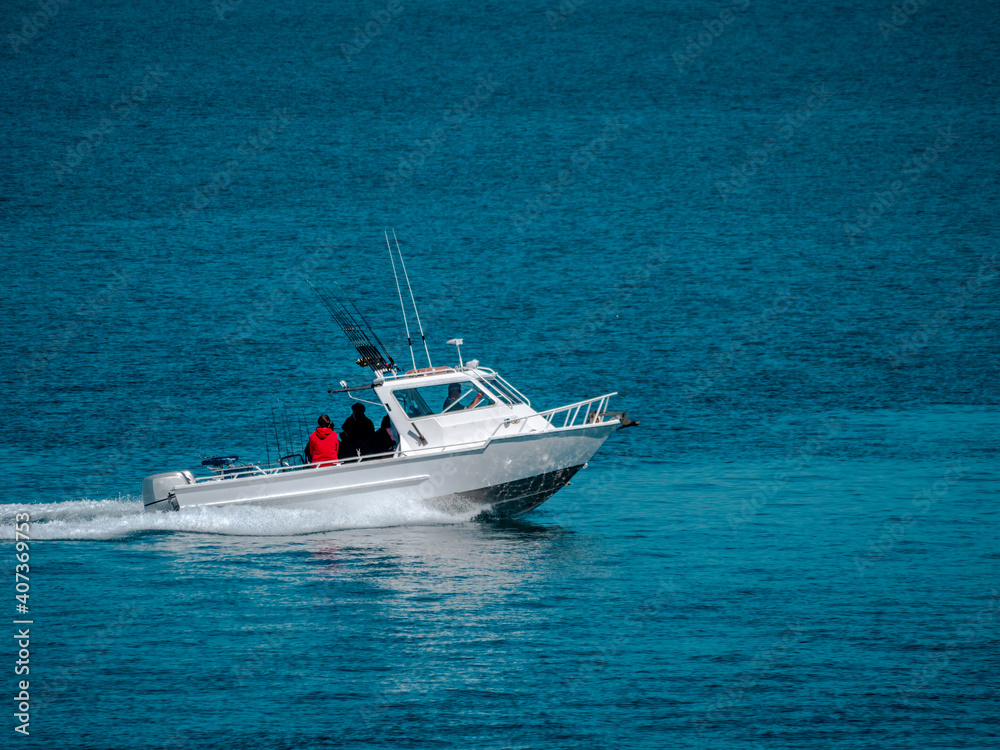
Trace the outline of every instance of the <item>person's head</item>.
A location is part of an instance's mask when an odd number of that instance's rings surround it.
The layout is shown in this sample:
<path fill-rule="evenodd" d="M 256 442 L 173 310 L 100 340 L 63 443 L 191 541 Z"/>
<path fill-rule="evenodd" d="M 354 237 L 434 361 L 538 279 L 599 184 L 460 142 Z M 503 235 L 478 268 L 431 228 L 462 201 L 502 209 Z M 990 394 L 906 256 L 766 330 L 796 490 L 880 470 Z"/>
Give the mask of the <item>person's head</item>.
<path fill-rule="evenodd" d="M 383 417 L 380 427 L 383 429 L 391 427 L 391 422 L 390 417 L 387 415 Z"/>
<path fill-rule="evenodd" d="M 352 411 L 354 415 L 359 416 L 363 416 L 365 412 L 365 406 L 360 403 L 354 403 L 352 407 Z"/>
<path fill-rule="evenodd" d="M 453 383 L 449 385 L 448 392 L 448 397 L 454 399 L 459 397 L 461 393 L 461 385 L 458 383 Z"/>
<path fill-rule="evenodd" d="M 332 424 L 331 420 L 326 414 L 322 414 L 318 419 L 318 426 L 322 428 L 331 428 Z"/>

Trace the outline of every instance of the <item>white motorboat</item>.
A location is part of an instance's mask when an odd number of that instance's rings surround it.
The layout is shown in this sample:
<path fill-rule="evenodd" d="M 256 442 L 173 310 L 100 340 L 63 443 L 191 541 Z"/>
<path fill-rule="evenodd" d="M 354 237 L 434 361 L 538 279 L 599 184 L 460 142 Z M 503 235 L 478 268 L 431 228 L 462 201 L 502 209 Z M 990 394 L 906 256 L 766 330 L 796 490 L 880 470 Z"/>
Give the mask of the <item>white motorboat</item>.
<path fill-rule="evenodd" d="M 369 326 L 363 328 L 337 297 L 329 292 L 316 291 L 361 355 L 357 363 L 374 371 L 372 383 L 333 390 L 386 411 L 398 439 L 393 450 L 380 454 L 340 456 L 338 461 L 305 463 L 301 456 L 280 456 L 276 464 L 241 462 L 233 455 L 204 460 L 205 477 L 188 470 L 153 474 L 141 484 L 145 510 L 176 510 L 192 506 L 262 505 L 285 508 L 329 509 L 361 502 L 418 501 L 454 515 L 512 517 L 534 509 L 573 478 L 615 429 L 633 425 L 622 412 L 607 411 L 611 393 L 541 412 L 535 410 L 528 398 L 491 368 L 479 366 L 478 361 L 461 362 L 461 339 L 448 342 L 459 345 L 459 366 L 416 368 L 401 373 Z M 356 395 L 374 396 L 373 401 Z"/>

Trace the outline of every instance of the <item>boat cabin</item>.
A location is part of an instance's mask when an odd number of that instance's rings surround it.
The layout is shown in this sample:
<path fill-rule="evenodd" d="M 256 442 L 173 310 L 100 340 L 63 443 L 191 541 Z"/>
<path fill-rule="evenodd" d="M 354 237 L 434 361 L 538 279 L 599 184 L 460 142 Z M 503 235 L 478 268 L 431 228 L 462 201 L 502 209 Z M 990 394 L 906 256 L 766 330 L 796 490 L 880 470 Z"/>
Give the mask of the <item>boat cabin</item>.
<path fill-rule="evenodd" d="M 503 431 L 505 427 L 535 417 L 539 422 L 535 430 L 545 429 L 547 421 L 537 416 L 528 399 L 493 370 L 479 367 L 438 367 L 398 374 L 378 373 L 374 390 L 399 433 L 401 450 L 452 447 L 458 444 L 481 442 Z"/>

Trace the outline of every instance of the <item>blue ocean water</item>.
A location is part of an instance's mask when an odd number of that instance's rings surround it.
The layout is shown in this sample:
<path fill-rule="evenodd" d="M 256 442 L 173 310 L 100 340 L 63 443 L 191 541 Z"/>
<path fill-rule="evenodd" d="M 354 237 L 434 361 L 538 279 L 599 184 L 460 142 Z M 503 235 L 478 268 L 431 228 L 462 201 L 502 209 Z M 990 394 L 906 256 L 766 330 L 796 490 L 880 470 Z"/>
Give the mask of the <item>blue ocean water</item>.
<path fill-rule="evenodd" d="M 14 1 L 0 12 L 4 170 L 0 173 L 5 471 L 0 568 L 15 616 L 15 513 L 30 511 L 30 736 L 8 710 L 2 746 L 89 748 L 594 748 L 998 748 L 1000 331 L 997 166 L 998 6 L 983 2 L 826 3 L 617 1 L 268 3 L 261 0 L 75 3 Z M 251 509 L 142 514 L 138 488 L 145 474 L 195 465 L 203 454 L 262 455 L 274 405 L 295 443 L 320 411 L 347 416 L 350 402 L 326 391 L 364 374 L 305 282 L 339 283 L 367 315 L 398 361 L 409 357 L 382 231 L 396 228 L 436 364 L 455 362 L 452 337 L 546 408 L 610 391 L 642 426 L 615 434 L 572 484 L 520 521 L 475 524 L 416 505 L 327 514 Z M 4 637 L 3 689 L 17 695 L 14 638 Z"/>

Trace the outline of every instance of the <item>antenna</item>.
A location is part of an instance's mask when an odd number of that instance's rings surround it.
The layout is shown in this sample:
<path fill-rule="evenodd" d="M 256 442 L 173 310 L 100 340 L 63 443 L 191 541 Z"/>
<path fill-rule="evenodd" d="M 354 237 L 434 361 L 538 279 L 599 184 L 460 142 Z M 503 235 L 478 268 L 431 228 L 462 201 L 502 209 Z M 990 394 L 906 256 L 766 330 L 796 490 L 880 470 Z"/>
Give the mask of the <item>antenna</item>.
<path fill-rule="evenodd" d="M 460 347 L 464 342 L 463 339 L 455 338 L 447 341 L 448 344 L 456 345 L 458 352 L 459 360 L 460 364 L 460 368 L 464 367 L 461 354 Z"/>
<path fill-rule="evenodd" d="M 395 266 L 394 259 L 388 238 L 387 233 L 384 232 L 387 244 L 387 249 L 389 249 L 396 285 L 404 321 L 407 337 L 407 342 L 410 349 L 411 357 L 413 364 L 413 370 L 417 369 L 414 352 L 412 346 L 412 341 L 408 327 L 407 316 L 406 318 L 405 308 L 401 294 L 401 291 Z"/>
<path fill-rule="evenodd" d="M 404 272 L 404 276 L 406 280 L 417 320 L 420 333 L 428 361 L 429 367 L 433 367 L 422 328 L 422 326 L 417 308 L 405 267 L 405 263 L 393 228 L 394 240 L 401 262 L 401 266 Z"/>

